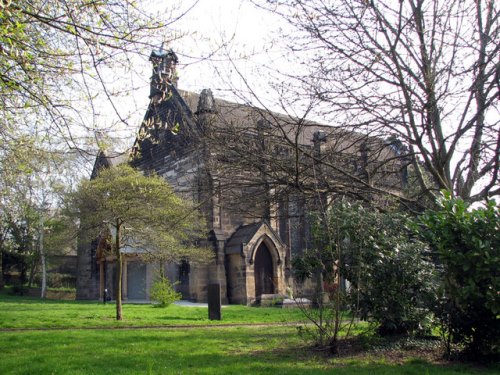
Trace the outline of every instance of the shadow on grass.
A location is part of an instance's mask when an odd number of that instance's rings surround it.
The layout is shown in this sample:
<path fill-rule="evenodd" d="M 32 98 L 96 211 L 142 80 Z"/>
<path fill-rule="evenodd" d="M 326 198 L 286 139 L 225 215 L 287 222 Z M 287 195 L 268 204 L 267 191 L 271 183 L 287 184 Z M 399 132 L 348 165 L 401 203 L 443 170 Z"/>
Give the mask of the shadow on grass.
<path fill-rule="evenodd" d="M 382 356 L 332 358 L 306 348 L 291 328 L 258 329 L 232 328 L 226 329 L 163 331 L 140 330 L 136 331 L 83 331 L 0 333 L 0 350 L 2 354 L 2 372 L 16 374 L 34 373 L 39 374 L 61 373 L 84 374 L 90 373 L 105 374 L 136 374 L 140 373 L 163 374 L 193 373 L 214 374 L 232 373 L 237 374 L 393 374 L 491 374 L 498 373 L 499 368 L 488 369 L 479 371 L 474 367 L 462 365 L 440 365 L 431 363 L 423 359 L 410 359 L 391 364 Z"/>

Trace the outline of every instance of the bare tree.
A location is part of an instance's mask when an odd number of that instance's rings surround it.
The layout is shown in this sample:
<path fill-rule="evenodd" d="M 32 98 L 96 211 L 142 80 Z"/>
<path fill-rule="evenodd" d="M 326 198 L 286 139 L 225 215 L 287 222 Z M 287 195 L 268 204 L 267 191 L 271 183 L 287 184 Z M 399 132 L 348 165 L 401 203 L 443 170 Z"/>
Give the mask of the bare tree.
<path fill-rule="evenodd" d="M 241 106 L 237 109 L 222 103 L 221 116 L 213 121 L 214 141 L 237 157 L 233 158 L 251 170 L 247 183 L 255 184 L 258 175 L 277 187 L 317 193 L 338 193 L 372 201 L 375 196 L 392 197 L 409 205 L 420 207 L 432 205 L 439 190 L 446 189 L 471 202 L 498 196 L 500 132 L 498 118 L 499 70 L 498 52 L 499 14 L 495 2 L 423 1 L 396 2 L 352 0 L 283 1 L 261 1 L 258 5 L 284 18 L 291 26 L 280 38 L 289 48 L 285 59 L 301 62 L 300 69 L 269 68 L 277 98 L 272 108 L 261 96 L 254 80 L 249 80 L 240 72 L 236 63 L 231 66 L 245 86 L 247 95 L 239 93 L 240 100 L 262 109 Z M 321 127 L 305 119 L 314 118 L 330 126 Z M 261 135 L 262 141 L 255 141 Z"/>
<path fill-rule="evenodd" d="M 404 197 L 403 192 L 409 162 L 408 153 L 400 141 L 393 137 L 386 139 L 367 133 L 318 124 L 305 119 L 317 101 L 313 98 L 304 114 L 299 117 L 283 104 L 281 115 L 268 108 L 243 105 L 217 100 L 210 111 L 198 107 L 197 113 L 202 133 L 201 140 L 208 151 L 206 167 L 216 179 L 216 187 L 231 203 L 225 207 L 245 212 L 248 216 L 263 217 L 271 220 L 283 215 L 288 216 L 295 214 L 280 212 L 280 209 L 291 210 L 290 205 L 311 204 L 311 199 L 319 202 L 329 196 L 349 196 L 354 199 L 386 205 L 392 198 L 411 204 L 412 200 Z M 298 212 L 306 211 L 297 207 Z"/>
<path fill-rule="evenodd" d="M 391 1 L 343 0 L 279 1 L 263 1 L 259 5 L 281 16 L 293 26 L 295 32 L 285 36 L 292 54 L 299 55 L 309 68 L 307 74 L 286 77 L 295 82 L 295 95 L 317 99 L 312 112 L 344 129 L 381 137 L 395 137 L 408 146 L 408 152 L 403 156 L 411 158 L 414 172 L 421 190 L 432 198 L 439 189 L 446 189 L 471 202 L 498 196 L 500 135 L 498 111 L 500 64 L 498 59 L 499 47 L 499 10 L 494 1 L 477 1 L 473 2 L 429 0 Z"/>

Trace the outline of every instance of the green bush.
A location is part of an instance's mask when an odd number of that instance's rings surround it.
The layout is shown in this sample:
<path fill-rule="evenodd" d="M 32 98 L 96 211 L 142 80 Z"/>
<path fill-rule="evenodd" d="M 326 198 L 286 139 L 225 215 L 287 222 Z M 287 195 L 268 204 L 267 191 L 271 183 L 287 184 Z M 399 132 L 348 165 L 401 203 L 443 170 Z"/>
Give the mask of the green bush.
<path fill-rule="evenodd" d="M 63 288 L 76 289 L 76 278 L 74 275 L 55 272 L 48 272 L 46 281 L 49 288 Z M 34 280 L 34 284 L 40 286 L 42 283 L 42 277 L 41 273 L 36 273 Z"/>
<path fill-rule="evenodd" d="M 436 305 L 435 310 L 447 335 L 448 350 L 450 354 L 450 343 L 456 343 L 465 346 L 465 353 L 474 357 L 494 357 L 500 355 L 500 222 L 499 208 L 492 201 L 482 208 L 471 209 L 462 199 L 453 199 L 449 193 L 445 193 L 439 210 L 427 212 L 420 220 L 419 234 L 433 246 L 442 276 L 442 297 Z"/>
<path fill-rule="evenodd" d="M 408 335 L 427 334 L 430 330 L 433 322 L 430 307 L 436 296 L 435 270 L 425 244 L 413 238 L 407 224 L 409 218 L 399 213 L 382 213 L 367 209 L 353 204 L 347 216 L 349 220 L 344 222 L 347 241 L 342 262 L 344 274 L 351 283 L 350 298 L 355 310 L 357 309 L 361 317 L 377 324 L 378 333 L 383 336 L 398 334 Z"/>
<path fill-rule="evenodd" d="M 161 277 L 156 281 L 154 282 L 151 288 L 150 292 L 150 296 L 152 300 L 158 302 L 160 307 L 167 307 L 176 301 L 181 299 L 182 295 L 174 290 L 175 282 L 173 285 L 167 277 Z"/>
<path fill-rule="evenodd" d="M 312 247 L 293 260 L 293 269 L 296 280 L 312 279 L 318 289 L 318 296 L 325 297 L 329 304 L 322 304 L 323 298 L 316 298 L 318 315 L 312 320 L 313 313 L 306 311 L 310 320 L 314 322 L 319 338 L 316 342 L 320 345 L 326 340 L 330 346 L 335 335 L 338 324 L 332 324 L 346 309 L 377 326 L 378 333 L 384 336 L 406 334 L 415 335 L 429 333 L 433 322 L 430 307 L 436 296 L 435 272 L 433 263 L 428 254 L 428 246 L 414 238 L 415 236 L 408 226 L 408 218 L 404 215 L 396 213 L 381 213 L 372 208 L 339 200 L 331 205 L 323 215 L 312 216 Z M 342 279 L 349 281 L 350 285 L 345 296 Z"/>

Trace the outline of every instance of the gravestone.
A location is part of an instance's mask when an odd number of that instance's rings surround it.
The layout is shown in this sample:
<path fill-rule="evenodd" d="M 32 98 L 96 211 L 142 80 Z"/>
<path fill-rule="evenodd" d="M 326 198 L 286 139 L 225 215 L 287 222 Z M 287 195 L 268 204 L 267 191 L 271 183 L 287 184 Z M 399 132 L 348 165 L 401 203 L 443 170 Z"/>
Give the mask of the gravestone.
<path fill-rule="evenodd" d="M 221 301 L 220 288 L 220 284 L 216 283 L 217 284 L 208 284 L 208 304 L 209 320 L 221 320 Z"/>

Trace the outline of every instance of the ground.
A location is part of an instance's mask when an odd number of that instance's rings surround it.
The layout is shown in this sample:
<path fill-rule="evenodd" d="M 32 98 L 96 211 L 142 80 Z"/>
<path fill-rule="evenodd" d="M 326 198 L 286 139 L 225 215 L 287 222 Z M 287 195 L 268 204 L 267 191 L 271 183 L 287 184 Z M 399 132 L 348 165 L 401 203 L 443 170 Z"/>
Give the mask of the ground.
<path fill-rule="evenodd" d="M 150 305 L 124 305 L 125 322 L 113 321 L 114 306 L 94 303 L 45 301 L 35 299 L 0 296 L 0 374 L 7 374 L 247 374 L 427 374 L 500 374 L 500 366 L 483 367 L 443 361 L 440 356 L 440 348 L 437 341 L 400 340 L 383 342 L 362 336 L 343 342 L 339 356 L 332 357 L 311 347 L 299 338 L 295 322 L 301 318 L 297 311 L 274 308 L 251 308 L 244 306 L 228 306 L 223 309 L 221 322 L 209 322 L 207 307 L 172 306 L 165 309 L 155 308 Z M 366 332 L 366 324 L 356 328 L 356 333 Z"/>

